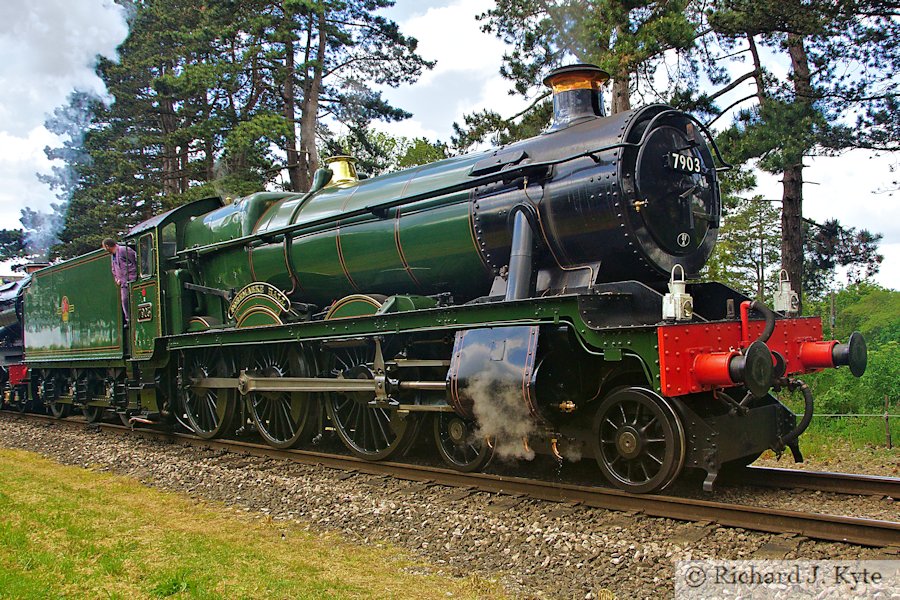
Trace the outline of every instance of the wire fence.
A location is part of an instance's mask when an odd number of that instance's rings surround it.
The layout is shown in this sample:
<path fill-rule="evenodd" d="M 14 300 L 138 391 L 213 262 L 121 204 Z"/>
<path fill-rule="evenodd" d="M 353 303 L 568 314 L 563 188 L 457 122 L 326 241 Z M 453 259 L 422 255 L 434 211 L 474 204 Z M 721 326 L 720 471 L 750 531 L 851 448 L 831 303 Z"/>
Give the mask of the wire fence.
<path fill-rule="evenodd" d="M 812 418 L 875 418 L 884 420 L 885 431 L 885 443 L 888 449 L 892 449 L 892 445 L 891 426 L 890 419 L 896 419 L 900 418 L 900 414 L 891 414 L 892 403 L 887 395 L 884 400 L 884 412 L 880 413 L 814 413 Z"/>

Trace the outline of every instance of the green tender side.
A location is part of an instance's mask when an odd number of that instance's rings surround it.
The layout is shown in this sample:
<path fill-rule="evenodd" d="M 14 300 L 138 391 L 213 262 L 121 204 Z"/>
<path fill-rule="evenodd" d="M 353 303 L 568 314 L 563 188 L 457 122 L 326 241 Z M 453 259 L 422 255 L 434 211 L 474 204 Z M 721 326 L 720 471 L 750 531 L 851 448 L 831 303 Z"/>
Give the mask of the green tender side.
<path fill-rule="evenodd" d="M 471 166 L 485 155 L 479 154 L 457 157 L 372 179 L 326 187 L 309 198 L 302 194 L 282 195 L 278 200 L 267 194 L 268 207 L 262 212 L 260 195 L 251 196 L 193 221 L 186 228 L 184 248 L 213 244 L 251 234 L 263 234 L 291 226 L 300 226 L 287 241 L 283 234 L 242 246 L 236 246 L 202 255 L 203 284 L 222 289 L 236 289 L 253 281 L 266 281 L 286 291 L 293 291 L 292 298 L 323 305 L 352 293 L 404 293 L 433 294 L 452 288 L 467 298 L 488 293 L 493 275 L 483 261 L 475 239 L 468 191 L 425 200 L 380 214 L 368 214 L 305 229 L 301 225 L 369 206 L 391 199 L 423 193 L 468 181 Z"/>
<path fill-rule="evenodd" d="M 80 360 L 106 360 L 123 359 L 123 319 L 119 289 L 115 284 L 111 271 L 111 259 L 109 253 L 99 250 L 35 273 L 25 293 L 24 307 L 25 315 L 25 350 L 27 363 L 37 363 Z"/>

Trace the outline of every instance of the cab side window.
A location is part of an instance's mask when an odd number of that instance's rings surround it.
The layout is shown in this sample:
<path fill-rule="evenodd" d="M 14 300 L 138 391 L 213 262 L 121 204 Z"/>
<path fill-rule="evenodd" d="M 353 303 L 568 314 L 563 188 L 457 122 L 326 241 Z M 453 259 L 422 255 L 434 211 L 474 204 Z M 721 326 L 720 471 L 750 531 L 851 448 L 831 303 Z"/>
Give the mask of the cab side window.
<path fill-rule="evenodd" d="M 170 258 L 174 256 L 177 250 L 176 225 L 175 223 L 170 223 L 161 230 L 161 253 L 164 258 Z"/>
<path fill-rule="evenodd" d="M 152 233 L 142 236 L 139 240 L 138 249 L 138 253 L 140 276 L 143 278 L 152 276 L 154 273 L 155 262 L 153 238 Z"/>

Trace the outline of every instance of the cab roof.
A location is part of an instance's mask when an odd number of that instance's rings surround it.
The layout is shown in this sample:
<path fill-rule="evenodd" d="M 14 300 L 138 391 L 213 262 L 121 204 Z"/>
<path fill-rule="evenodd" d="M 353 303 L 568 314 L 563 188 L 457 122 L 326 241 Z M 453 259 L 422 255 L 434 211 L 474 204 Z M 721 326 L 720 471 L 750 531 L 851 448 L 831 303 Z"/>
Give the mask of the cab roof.
<path fill-rule="evenodd" d="M 186 220 L 191 217 L 198 216 L 222 207 L 224 203 L 221 197 L 211 197 L 199 200 L 177 207 L 146 220 L 137 225 L 126 233 L 125 238 L 133 238 L 146 231 L 177 221 Z"/>

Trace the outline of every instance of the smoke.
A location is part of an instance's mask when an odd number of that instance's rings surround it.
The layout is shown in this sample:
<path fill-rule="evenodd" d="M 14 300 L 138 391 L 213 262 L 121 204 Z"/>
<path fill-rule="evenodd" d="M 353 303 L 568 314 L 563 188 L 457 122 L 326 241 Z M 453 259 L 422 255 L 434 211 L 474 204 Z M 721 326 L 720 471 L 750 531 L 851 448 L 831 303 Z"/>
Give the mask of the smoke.
<path fill-rule="evenodd" d="M 108 103 L 111 99 L 95 70 L 99 56 L 116 59 L 116 48 L 127 37 L 126 9 L 111 0 L 3 0 L 0 4 L 0 86 L 4 93 L 0 96 L 0 170 L 4 183 L 0 193 L 0 228 L 14 228 L 16 215 L 21 211 L 21 223 L 26 230 L 29 253 L 41 255 L 55 242 L 64 218 L 74 175 L 57 161 L 80 145 L 89 114 L 90 103 L 100 99 Z M 51 187 L 35 186 L 34 172 L 44 173 L 38 178 Z"/>
<path fill-rule="evenodd" d="M 64 103 L 73 89 L 88 92 L 100 97 L 106 97 L 106 88 L 94 71 L 98 56 L 117 57 L 116 49 L 128 34 L 124 8 L 110 0 L 4 0 L 0 5 L 0 54 L 5 58 L 0 65 L 0 87 L 4 92 L 0 100 L 0 122 L 9 134 L 21 137 L 42 123 L 45 115 Z"/>
<path fill-rule="evenodd" d="M 570 462 L 579 462 L 583 457 L 583 447 L 581 443 L 569 441 L 570 440 L 560 440 L 559 445 L 559 451 L 563 458 Z"/>
<path fill-rule="evenodd" d="M 53 213 L 38 212 L 28 208 L 22 209 L 20 220 L 25 232 L 25 238 L 26 250 L 30 259 L 42 261 L 46 260 L 49 249 L 59 241 L 57 236 L 64 223 L 65 205 L 52 204 Z"/>
<path fill-rule="evenodd" d="M 492 360 L 490 348 L 484 344 L 472 344 L 466 346 L 467 362 L 484 366 L 476 376 L 470 378 L 460 392 L 462 397 L 469 397 L 473 402 L 472 410 L 477 422 L 476 437 L 490 439 L 496 456 L 503 459 L 533 459 L 536 453 L 526 445 L 527 437 L 536 431 L 536 424 L 530 413 L 523 397 L 521 368 L 506 360 Z M 526 344 L 526 340 L 510 339 L 506 341 L 506 356 L 511 355 Z"/>
<path fill-rule="evenodd" d="M 523 400 L 521 386 L 505 385 L 488 371 L 470 380 L 467 386 L 462 390 L 462 394 L 473 399 L 473 412 L 478 425 L 476 437 L 490 439 L 496 455 L 501 458 L 530 460 L 534 458 L 534 451 L 526 447 L 525 441 L 530 433 L 534 431 L 534 423 Z M 491 367 L 502 363 L 489 363 Z"/>

